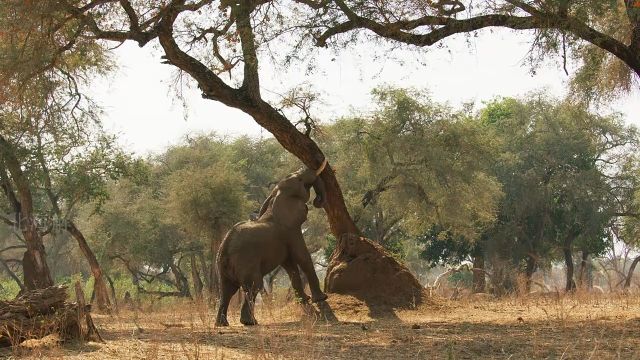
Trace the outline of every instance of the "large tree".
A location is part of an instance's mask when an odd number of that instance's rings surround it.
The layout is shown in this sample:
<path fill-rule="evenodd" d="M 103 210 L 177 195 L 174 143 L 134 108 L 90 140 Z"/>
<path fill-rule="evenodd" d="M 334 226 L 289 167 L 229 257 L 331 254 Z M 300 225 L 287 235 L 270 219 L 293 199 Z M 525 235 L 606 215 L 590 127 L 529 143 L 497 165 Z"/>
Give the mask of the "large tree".
<path fill-rule="evenodd" d="M 580 249 L 584 258 L 602 253 L 606 245 L 605 231 L 616 217 L 636 215 L 631 199 L 636 187 L 633 171 L 638 140 L 636 129 L 626 126 L 617 115 L 602 116 L 592 113 L 586 107 L 565 102 L 557 102 L 540 95 L 533 94 L 527 100 L 505 99 L 488 104 L 480 116 L 488 131 L 492 132 L 501 148 L 492 170 L 503 185 L 505 194 L 496 224 L 487 233 L 486 250 L 508 260 L 516 267 L 521 267 L 527 280 L 543 262 L 558 258 L 564 260 L 567 271 L 566 290 L 575 289 L 573 252 Z"/>
<path fill-rule="evenodd" d="M 196 82 L 204 98 L 214 100 L 247 113 L 260 125 L 273 134 L 282 146 L 301 160 L 307 167 L 318 168 L 326 157 L 307 131 L 301 132 L 280 110 L 278 105 L 268 102 L 263 96 L 259 66 L 262 57 L 272 42 L 282 40 L 282 35 L 298 27 L 291 22 L 300 18 L 290 4 L 245 0 L 235 2 L 195 1 L 178 0 L 154 2 L 110 1 L 62 1 L 55 1 L 69 16 L 66 20 L 76 25 L 83 38 L 99 39 L 114 42 L 134 41 L 143 46 L 154 40 L 159 41 L 165 63 L 174 66 Z M 365 259 L 356 270 L 355 279 L 367 273 L 390 277 L 400 274 L 395 280 L 379 278 L 379 283 L 392 283 L 394 289 L 360 286 L 357 295 L 374 297 L 390 290 L 407 304 L 422 296 L 421 286 L 405 268 L 367 240 L 359 237 L 360 232 L 348 212 L 338 183 L 330 164 L 321 175 L 327 189 L 327 204 L 325 208 L 332 232 L 340 241 L 328 270 L 326 286 L 329 290 L 355 293 L 352 279 L 354 258 Z M 223 71 L 231 74 L 231 81 L 225 82 L 222 76 Z M 282 52 L 295 56 L 295 46 Z M 238 66 L 242 69 L 241 77 L 235 70 Z"/>

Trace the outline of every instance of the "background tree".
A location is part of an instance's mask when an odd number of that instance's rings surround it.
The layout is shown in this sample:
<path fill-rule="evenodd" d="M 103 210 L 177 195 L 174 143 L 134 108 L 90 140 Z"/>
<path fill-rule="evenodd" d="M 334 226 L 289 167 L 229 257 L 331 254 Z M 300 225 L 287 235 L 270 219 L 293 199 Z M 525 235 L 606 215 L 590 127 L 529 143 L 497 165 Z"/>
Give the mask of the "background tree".
<path fill-rule="evenodd" d="M 29 2 L 9 1 L 0 5 L 0 15 L 3 29 L 1 46 L 3 55 L 0 59 L 0 82 L 3 88 L 0 97 L 2 105 L 0 132 L 0 141 L 2 157 L 2 180 L 4 193 L 16 216 L 14 225 L 21 228 L 27 249 L 23 261 L 25 284 L 30 289 L 52 285 L 51 275 L 46 260 L 42 237 L 47 231 L 38 228 L 44 219 L 37 216 L 39 210 L 33 188 L 38 180 L 29 156 L 37 157 L 34 152 L 37 143 L 33 128 L 48 124 L 48 142 L 57 134 L 64 133 L 60 121 L 82 118 L 87 114 L 80 92 L 78 78 L 107 69 L 109 65 L 102 49 L 93 42 L 80 40 L 60 13 L 53 11 L 52 2 L 42 2 L 34 4 Z M 76 49 L 75 53 L 65 52 L 72 48 Z M 61 157 L 67 154 L 56 154 Z"/>
<path fill-rule="evenodd" d="M 211 297 L 217 296 L 219 288 L 216 272 L 216 259 L 219 246 L 224 236 L 234 223 L 247 218 L 250 213 L 244 186 L 246 181 L 240 172 L 227 163 L 218 163 L 205 168 L 190 167 L 185 169 L 175 171 L 169 176 L 168 183 L 167 205 L 174 215 L 178 223 L 182 225 L 188 233 L 196 238 L 209 239 L 209 258 L 207 281 Z"/>
<path fill-rule="evenodd" d="M 433 224 L 440 224 L 445 228 L 473 239 L 477 238 L 479 228 L 493 222 L 495 205 L 500 195 L 499 184 L 484 172 L 483 164 L 490 153 L 490 147 L 474 122 L 462 111 L 455 111 L 447 106 L 433 102 L 425 92 L 381 87 L 372 93 L 377 107 L 367 115 L 357 118 L 344 118 L 323 129 L 323 146 L 333 158 L 339 159 L 334 163 L 339 181 L 347 185 L 346 198 L 351 212 L 366 235 L 391 250 L 401 253 L 401 242 L 425 231 Z"/>
<path fill-rule="evenodd" d="M 502 258 L 510 258 L 511 265 L 524 267 L 524 275 L 529 279 L 543 259 L 553 259 L 554 250 L 560 251 L 567 267 L 567 291 L 575 287 L 573 276 L 573 253 L 576 242 L 584 253 L 597 255 L 605 249 L 605 230 L 615 217 L 630 215 L 631 205 L 628 200 L 634 185 L 627 167 L 633 160 L 638 141 L 636 130 L 626 126 L 618 116 L 602 116 L 589 112 L 584 106 L 563 102 L 558 103 L 542 96 L 533 95 L 526 101 L 506 99 L 489 104 L 481 113 L 480 118 L 502 146 L 493 168 L 504 189 L 505 195 L 497 222 L 489 232 L 487 246 L 491 252 L 503 249 Z"/>

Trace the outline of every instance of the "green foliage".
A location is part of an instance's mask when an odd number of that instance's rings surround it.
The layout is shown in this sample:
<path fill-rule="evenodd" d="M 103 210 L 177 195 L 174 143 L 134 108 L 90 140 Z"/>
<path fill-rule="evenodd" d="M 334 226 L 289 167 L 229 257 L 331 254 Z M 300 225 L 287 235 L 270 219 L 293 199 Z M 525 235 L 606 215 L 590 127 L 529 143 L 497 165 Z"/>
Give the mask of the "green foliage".
<path fill-rule="evenodd" d="M 336 238 L 331 234 L 327 234 L 326 237 L 326 244 L 324 248 L 324 255 L 327 260 L 331 258 L 331 256 L 335 250 L 335 248 L 337 244 Z"/>
<path fill-rule="evenodd" d="M 471 288 L 472 284 L 473 274 L 471 271 L 461 271 L 459 272 L 455 272 L 447 277 L 447 281 L 450 285 L 454 286 L 459 287 Z"/>
<path fill-rule="evenodd" d="M 245 186 L 246 181 L 240 172 L 232 168 L 230 164 L 218 163 L 205 168 L 187 168 L 173 172 L 167 180 L 167 206 L 177 222 L 183 226 L 194 236 L 219 237 L 224 230 L 229 228 L 235 223 L 246 218 L 249 211 L 249 205 L 246 199 Z"/>
<path fill-rule="evenodd" d="M 20 292 L 20 288 L 16 282 L 11 279 L 2 278 L 0 281 L 0 300 L 11 300 L 15 298 L 18 294 Z"/>
<path fill-rule="evenodd" d="M 517 264 L 524 258 L 531 256 L 544 259 L 553 258 L 554 251 L 575 246 L 596 256 L 604 250 L 607 242 L 605 234 L 610 223 L 618 213 L 623 213 L 630 205 L 626 199 L 633 186 L 627 167 L 633 161 L 638 140 L 636 130 L 626 126 L 617 115 L 601 116 L 590 112 L 582 105 L 556 101 L 534 93 L 528 100 L 504 99 L 489 103 L 479 116 L 480 121 L 495 138 L 501 149 L 491 169 L 503 185 L 504 196 L 497 223 L 486 232 L 490 243 L 485 245 L 488 250 L 499 252 Z"/>
<path fill-rule="evenodd" d="M 446 230 L 438 225 L 433 225 L 428 231 L 416 237 L 418 243 L 423 245 L 423 249 L 419 256 L 425 260 L 433 267 L 443 264 L 458 264 L 466 260 L 474 251 L 474 243 L 463 236 L 454 234 L 450 230 Z"/>
<path fill-rule="evenodd" d="M 495 216 L 495 207 L 501 195 L 500 187 L 496 180 L 484 171 L 493 151 L 492 144 L 481 131 L 481 127 L 463 112 L 455 111 L 446 105 L 433 102 L 425 92 L 391 88 L 379 88 L 372 92 L 377 105 L 374 111 L 360 117 L 340 119 L 333 124 L 322 129 L 322 144 L 343 187 L 348 207 L 366 236 L 378 242 L 400 257 L 404 256 L 403 244 L 430 229 L 433 224 L 441 224 L 457 234 L 465 235 L 473 241 L 479 234 L 479 229 L 492 222 Z"/>

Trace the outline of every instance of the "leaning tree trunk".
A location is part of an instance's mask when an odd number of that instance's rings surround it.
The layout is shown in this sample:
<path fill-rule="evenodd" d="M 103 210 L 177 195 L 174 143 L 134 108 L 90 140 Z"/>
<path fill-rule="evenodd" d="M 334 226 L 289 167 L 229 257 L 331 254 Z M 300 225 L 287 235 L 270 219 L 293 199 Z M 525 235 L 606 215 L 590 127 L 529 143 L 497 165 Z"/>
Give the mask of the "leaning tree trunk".
<path fill-rule="evenodd" d="M 564 257 L 566 269 L 566 283 L 565 290 L 568 292 L 576 290 L 576 284 L 574 280 L 574 265 L 573 261 L 572 254 L 570 247 L 565 247 L 563 250 Z"/>
<path fill-rule="evenodd" d="M 101 267 L 95 255 L 91 249 L 82 233 L 71 220 L 67 222 L 67 230 L 76 240 L 90 267 L 94 280 L 94 286 L 95 300 L 99 311 L 106 312 L 110 310 L 111 306 L 110 300 L 106 284 Z"/>
<path fill-rule="evenodd" d="M 640 261 L 640 255 L 633 260 L 633 261 L 629 269 L 627 277 L 624 284 L 624 288 L 626 289 L 630 287 L 633 275 L 635 271 L 635 269 L 637 265 Z"/>
<path fill-rule="evenodd" d="M 94 280 L 94 291 L 95 299 L 99 310 L 105 312 L 109 311 L 111 306 L 107 289 L 106 283 L 103 277 L 103 272 L 97 259 L 87 242 L 83 234 L 77 227 L 73 221 L 69 220 L 63 215 L 59 204 L 60 198 L 54 194 L 53 187 L 53 183 L 50 175 L 50 171 L 42 151 L 39 151 L 38 156 L 42 172 L 42 176 L 44 181 L 44 188 L 50 201 L 53 212 L 60 219 L 66 219 L 65 228 L 77 242 L 84 256 L 89 264 Z M 40 150 L 42 146 L 42 139 L 38 136 L 38 145 Z"/>

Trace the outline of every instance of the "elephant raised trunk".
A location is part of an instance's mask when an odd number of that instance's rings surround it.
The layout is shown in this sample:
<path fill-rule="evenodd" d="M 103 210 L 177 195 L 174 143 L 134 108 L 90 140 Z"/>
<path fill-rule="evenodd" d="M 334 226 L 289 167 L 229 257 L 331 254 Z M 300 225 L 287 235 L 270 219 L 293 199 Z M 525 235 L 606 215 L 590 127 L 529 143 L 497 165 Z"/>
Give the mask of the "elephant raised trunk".
<path fill-rule="evenodd" d="M 316 176 L 319 176 L 325 168 L 328 162 L 326 158 L 325 158 L 321 165 L 316 171 Z"/>
<path fill-rule="evenodd" d="M 319 208 L 323 208 L 326 203 L 326 192 L 323 180 L 319 176 L 325 168 L 327 164 L 327 159 L 325 159 L 319 168 L 315 171 L 316 178 L 312 185 L 316 194 L 316 196 L 313 201 L 314 207 Z"/>

